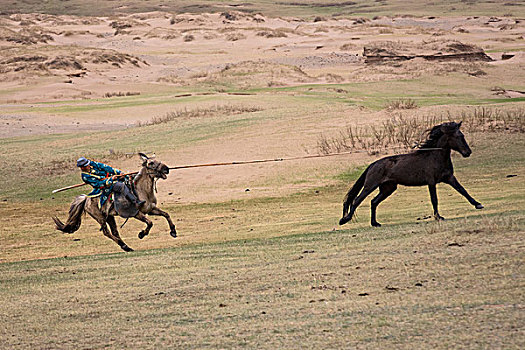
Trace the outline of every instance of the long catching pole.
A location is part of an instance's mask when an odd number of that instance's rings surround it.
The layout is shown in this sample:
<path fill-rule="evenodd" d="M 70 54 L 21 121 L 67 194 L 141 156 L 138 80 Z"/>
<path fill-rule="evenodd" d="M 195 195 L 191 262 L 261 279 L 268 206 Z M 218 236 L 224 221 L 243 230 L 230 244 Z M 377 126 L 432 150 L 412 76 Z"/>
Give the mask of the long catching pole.
<path fill-rule="evenodd" d="M 170 170 L 181 169 L 204 167 L 222 166 L 233 165 L 251 164 L 273 162 L 277 162 L 293 160 L 305 159 L 326 157 L 333 156 L 343 155 L 347 154 L 356 153 L 356 151 L 350 151 L 346 152 L 334 153 L 322 155 L 317 155 L 301 156 L 286 158 L 278 158 L 258 160 L 244 161 L 240 161 L 217 163 L 200 164 L 190 165 L 185 165 L 181 166 L 169 167 Z M 75 188 L 81 187 L 87 184 L 85 183 L 81 183 L 74 185 L 65 187 L 53 190 L 52 193 L 56 193 Z M 120 176 L 133 175 L 139 173 L 137 171 L 115 176 Z"/>
<path fill-rule="evenodd" d="M 81 184 L 77 184 L 61 188 L 53 190 L 52 193 L 56 193 L 67 190 L 79 187 L 86 185 L 86 183 L 79 183 Z M 124 173 L 126 174 L 113 175 L 109 177 L 103 178 L 106 179 L 110 178 L 114 176 L 120 177 L 129 175 L 133 175 L 138 173 L 138 171 L 134 171 L 136 172 Z"/>
<path fill-rule="evenodd" d="M 276 162 L 294 160 L 324 157 L 342 155 L 356 153 L 355 151 L 351 151 L 347 152 L 344 152 L 327 154 L 323 155 L 316 155 L 302 156 L 286 158 L 278 158 L 258 160 L 244 161 L 227 162 L 221 163 L 212 163 L 204 164 L 188 165 L 172 167 L 169 167 L 170 170 L 192 168 L 205 167 L 220 166 L 233 165 L 252 164 L 259 163 Z"/>

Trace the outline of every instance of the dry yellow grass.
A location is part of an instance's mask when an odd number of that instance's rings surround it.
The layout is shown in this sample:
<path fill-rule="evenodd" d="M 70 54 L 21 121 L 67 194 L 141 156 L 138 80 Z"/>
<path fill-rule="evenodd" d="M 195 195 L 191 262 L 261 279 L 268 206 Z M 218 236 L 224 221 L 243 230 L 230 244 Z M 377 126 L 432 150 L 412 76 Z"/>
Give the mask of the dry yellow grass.
<path fill-rule="evenodd" d="M 0 238 L 0 348 L 394 348 L 524 348 L 523 257 L 525 144 L 521 134 L 508 131 L 508 122 L 482 123 L 461 112 L 478 108 L 523 110 L 524 73 L 521 40 L 523 7 L 454 1 L 428 3 L 387 0 L 378 8 L 360 0 L 350 2 L 266 3 L 239 4 L 235 9 L 264 11 L 255 15 L 232 11 L 231 4 L 203 2 L 163 4 L 163 12 L 123 14 L 144 9 L 145 2 L 102 2 L 96 8 L 73 0 L 62 6 L 15 3 L 1 9 L 28 13 L 0 16 L 0 102 L 3 108 L 0 117 L 0 216 L 3 222 Z M 137 151 L 153 152 L 169 166 L 314 154 L 320 134 L 335 135 L 346 126 L 377 127 L 400 112 L 383 109 L 389 101 L 412 100 L 417 107 L 403 112 L 407 118 L 442 115 L 463 123 L 474 155 L 467 159 L 453 157 L 456 175 L 473 196 L 486 206 L 477 212 L 446 184 L 438 187 L 441 214 L 449 220 L 439 224 L 427 218 L 432 211 L 426 188 L 401 188 L 377 209 L 382 229 L 369 229 L 369 200 L 358 209 L 358 220 L 338 228 L 342 198 L 364 165 L 383 155 L 356 155 L 293 162 L 172 172 L 167 180 L 158 183 L 160 205 L 174 217 L 180 237 L 171 239 L 164 219 L 156 218 L 151 235 L 140 241 L 136 235 L 144 226 L 132 219 L 121 230 L 123 239 L 137 251 L 128 255 L 100 233 L 94 221 L 87 217 L 75 235 L 64 235 L 55 230 L 50 216 L 65 217 L 71 198 L 86 189 L 53 195 L 50 190 L 80 181 L 74 162 L 80 155 L 91 156 L 130 171 L 138 168 Z M 455 40 L 482 48 L 496 60 L 489 63 L 411 61 L 368 66 L 361 57 L 365 46 L 378 41 L 412 41 L 415 47 L 436 37 L 440 43 Z M 78 17 L 63 13 L 75 10 L 77 14 L 118 13 L 109 17 Z M 274 18 L 275 13 L 300 17 Z M 58 15 L 38 14 L 40 8 Z M 148 10 L 161 4 L 150 0 Z M 184 15 L 175 12 L 186 5 Z"/>

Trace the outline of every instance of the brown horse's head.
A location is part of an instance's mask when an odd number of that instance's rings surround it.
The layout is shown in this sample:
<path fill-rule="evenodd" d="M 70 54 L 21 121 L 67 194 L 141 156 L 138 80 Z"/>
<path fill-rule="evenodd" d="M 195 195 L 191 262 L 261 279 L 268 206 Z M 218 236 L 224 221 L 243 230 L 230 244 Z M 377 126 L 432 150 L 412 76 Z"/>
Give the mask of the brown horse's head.
<path fill-rule="evenodd" d="M 460 130 L 462 122 L 458 123 L 452 122 L 441 124 L 440 128 L 444 135 L 440 138 L 443 140 L 437 143 L 444 143 L 441 147 L 445 148 L 449 148 L 454 150 L 458 152 L 464 157 L 469 157 L 472 152 L 470 148 L 465 139 L 464 134 Z"/>
<path fill-rule="evenodd" d="M 147 174 L 152 177 L 166 179 L 169 172 L 169 167 L 163 163 L 153 158 L 150 158 L 145 155 L 146 154 L 140 153 L 139 154 L 143 161 L 142 166 L 146 168 L 147 170 Z"/>

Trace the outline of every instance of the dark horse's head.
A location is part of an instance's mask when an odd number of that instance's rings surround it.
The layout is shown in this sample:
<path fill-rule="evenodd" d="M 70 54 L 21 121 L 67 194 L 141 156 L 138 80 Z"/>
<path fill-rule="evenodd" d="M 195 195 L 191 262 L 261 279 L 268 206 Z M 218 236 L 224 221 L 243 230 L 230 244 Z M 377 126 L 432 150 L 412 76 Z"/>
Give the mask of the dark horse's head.
<path fill-rule="evenodd" d="M 166 179 L 169 172 L 169 167 L 161 162 L 155 159 L 149 157 L 142 153 L 139 153 L 139 154 L 143 161 L 142 166 L 146 168 L 149 175 L 158 178 Z"/>
<path fill-rule="evenodd" d="M 431 148 L 436 148 L 451 149 L 457 151 L 464 157 L 469 157 L 472 152 L 466 141 L 464 136 L 460 129 L 461 123 L 449 122 L 432 127 L 428 135 L 428 139 L 421 145 L 420 149 Z"/>

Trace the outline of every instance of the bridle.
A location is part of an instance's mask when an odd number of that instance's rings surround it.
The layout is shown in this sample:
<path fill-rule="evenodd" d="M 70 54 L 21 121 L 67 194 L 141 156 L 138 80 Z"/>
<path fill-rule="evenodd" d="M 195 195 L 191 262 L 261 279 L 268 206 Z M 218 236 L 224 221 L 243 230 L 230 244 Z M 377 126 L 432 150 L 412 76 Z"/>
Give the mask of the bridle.
<path fill-rule="evenodd" d="M 146 173 L 149 177 L 153 179 L 154 190 L 156 194 L 158 192 L 157 187 L 157 182 L 160 178 L 164 178 L 161 176 L 166 175 L 162 172 L 163 171 L 158 169 L 163 165 L 160 162 L 154 167 L 149 166 L 147 162 L 144 166 L 146 169 Z"/>

